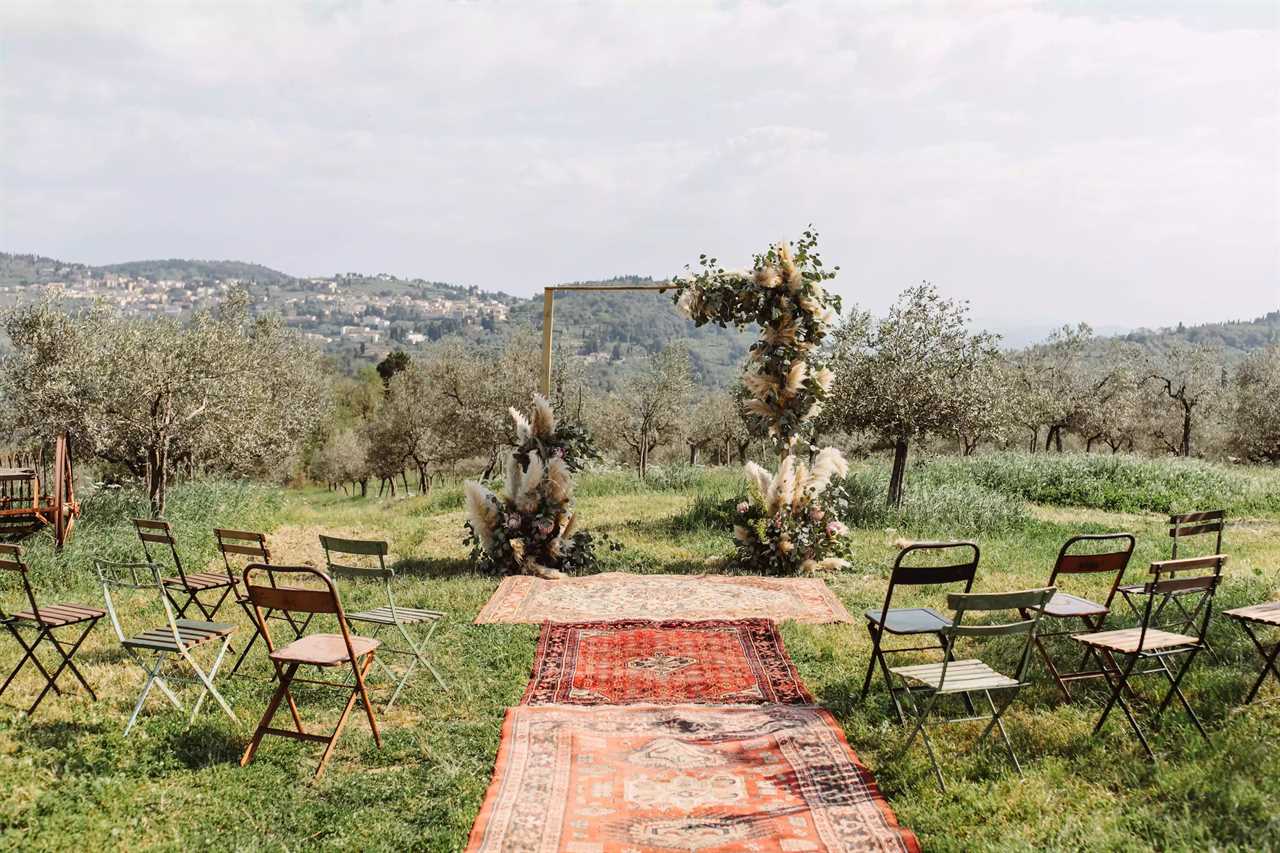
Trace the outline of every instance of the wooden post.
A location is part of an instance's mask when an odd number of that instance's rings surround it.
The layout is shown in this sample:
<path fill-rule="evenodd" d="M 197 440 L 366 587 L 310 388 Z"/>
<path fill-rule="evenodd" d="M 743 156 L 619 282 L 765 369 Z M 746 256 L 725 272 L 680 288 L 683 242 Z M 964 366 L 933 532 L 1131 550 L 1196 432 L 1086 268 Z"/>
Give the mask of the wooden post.
<path fill-rule="evenodd" d="M 542 353 L 541 392 L 545 397 L 549 397 L 551 389 L 552 365 L 552 349 L 554 314 L 554 289 L 550 287 L 545 287 L 544 295 L 542 335 L 543 349 Z"/>

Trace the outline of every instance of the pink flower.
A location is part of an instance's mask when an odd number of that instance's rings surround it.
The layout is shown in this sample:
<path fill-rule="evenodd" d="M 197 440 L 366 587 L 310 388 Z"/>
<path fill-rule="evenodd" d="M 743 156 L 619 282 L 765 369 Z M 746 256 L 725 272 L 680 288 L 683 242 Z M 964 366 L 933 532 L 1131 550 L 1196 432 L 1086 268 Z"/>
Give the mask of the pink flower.
<path fill-rule="evenodd" d="M 521 526 L 522 520 L 521 516 L 517 513 L 512 513 L 507 516 L 506 523 L 507 527 L 514 530 L 519 528 Z"/>
<path fill-rule="evenodd" d="M 848 529 L 841 521 L 832 521 L 827 525 L 826 529 L 829 536 L 833 538 L 845 535 L 848 531 Z"/>
<path fill-rule="evenodd" d="M 821 521 L 825 516 L 823 509 L 817 506 L 812 506 L 809 511 L 809 516 L 810 520 L 816 523 Z"/>
<path fill-rule="evenodd" d="M 554 530 L 555 524 L 551 519 L 545 518 L 540 518 L 535 524 L 536 531 L 543 537 L 548 536 Z"/>
<path fill-rule="evenodd" d="M 743 501 L 737 504 L 737 512 L 740 514 L 744 514 L 748 512 L 750 505 L 748 501 Z"/>

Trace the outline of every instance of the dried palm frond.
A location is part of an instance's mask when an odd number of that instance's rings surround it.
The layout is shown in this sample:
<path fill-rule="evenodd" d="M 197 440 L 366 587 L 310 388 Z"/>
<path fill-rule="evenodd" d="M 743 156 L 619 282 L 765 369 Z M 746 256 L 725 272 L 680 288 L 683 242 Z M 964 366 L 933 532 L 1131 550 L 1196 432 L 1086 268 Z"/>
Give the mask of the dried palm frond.
<path fill-rule="evenodd" d="M 569 469 L 563 458 L 555 456 L 546 467 L 546 478 L 548 489 L 548 496 L 557 503 L 562 505 L 568 503 L 572 496 L 573 485 Z"/>
<path fill-rule="evenodd" d="M 532 430 L 535 436 L 545 439 L 551 437 L 555 431 L 556 419 L 551 405 L 547 399 L 540 394 L 533 394 L 533 407 Z"/>
<path fill-rule="evenodd" d="M 464 482 L 464 494 L 467 519 L 485 551 L 490 552 L 493 546 L 493 535 L 499 521 L 498 504 L 496 497 L 487 488 L 475 481 L 469 480 Z"/>
<path fill-rule="evenodd" d="M 833 446 L 821 449 L 815 458 L 813 467 L 806 480 L 802 481 L 804 490 L 815 496 L 821 495 L 827 488 L 833 478 L 846 476 L 848 469 L 848 464 L 841 451 Z"/>
<path fill-rule="evenodd" d="M 527 418 L 520 411 L 513 407 L 509 407 L 509 411 L 515 423 L 517 439 L 517 444 L 522 444 L 528 440 L 532 434 L 532 428 Z"/>
<path fill-rule="evenodd" d="M 523 512 L 532 512 L 537 509 L 539 502 L 539 490 L 544 477 L 544 466 L 540 457 L 532 453 L 517 494 L 511 496 L 517 507 Z"/>
<path fill-rule="evenodd" d="M 766 501 L 772 479 L 771 474 L 755 462 L 749 461 L 744 465 L 744 470 L 761 501 Z"/>

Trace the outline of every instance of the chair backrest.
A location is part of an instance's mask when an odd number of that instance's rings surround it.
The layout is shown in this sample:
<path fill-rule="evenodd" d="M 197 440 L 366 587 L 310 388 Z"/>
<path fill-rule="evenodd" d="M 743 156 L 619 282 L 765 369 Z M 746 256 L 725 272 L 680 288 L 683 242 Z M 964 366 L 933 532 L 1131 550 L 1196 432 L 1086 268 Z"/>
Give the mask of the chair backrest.
<path fill-rule="evenodd" d="M 177 627 L 175 614 L 163 586 L 160 566 L 151 562 L 117 562 L 95 559 L 94 566 L 99 579 L 107 612 L 118 639 L 123 643 L 126 637 L 121 621 L 114 594 L 120 592 L 145 593 L 153 608 L 157 601 L 164 614 L 174 641 L 180 645 L 184 645 Z"/>
<path fill-rule="evenodd" d="M 394 571 L 386 566 L 385 559 L 389 552 L 388 542 L 377 540 L 358 540 L 329 536 L 323 534 L 319 537 L 326 556 L 326 565 L 329 572 L 336 577 L 389 579 L 394 576 Z M 342 563 L 336 560 L 335 555 L 343 559 Z M 352 557 L 358 558 L 352 561 Z"/>
<path fill-rule="evenodd" d="M 1018 666 L 1014 678 L 1021 683 L 1030 660 L 1032 643 L 1045 606 L 1056 592 L 1056 587 L 1048 587 L 1008 592 L 984 593 L 954 593 L 948 595 L 948 607 L 955 611 L 951 626 L 942 630 L 952 647 L 956 639 L 963 637 L 1024 636 L 1024 640 Z M 973 613 L 986 613 L 990 612 L 1010 612 L 1018 614 L 1019 618 L 1011 622 L 972 624 L 964 624 L 966 616 Z M 946 665 L 949 661 L 945 659 L 942 677 L 945 682 Z M 1030 618 L 1021 618 L 1022 612 L 1030 612 Z"/>
<path fill-rule="evenodd" d="M 185 583 L 186 577 L 179 555 L 176 542 L 171 525 L 167 520 L 134 518 L 132 522 L 142 543 L 145 557 L 148 563 L 156 563 L 152 552 L 154 546 L 159 546 L 158 551 L 168 548 L 176 570 Z"/>
<path fill-rule="evenodd" d="M 23 558 L 23 550 L 21 546 L 14 544 L 0 544 L 0 571 L 14 571 L 20 578 L 32 613 L 38 621 L 40 617 L 38 605 L 29 578 L 29 567 Z M 11 617 L 0 606 L 0 619 L 7 620 Z"/>
<path fill-rule="evenodd" d="M 1109 608 L 1121 583 L 1136 544 L 1135 536 L 1128 533 L 1112 533 L 1108 534 L 1082 534 L 1071 537 L 1062 546 L 1048 581 L 1048 586 L 1056 586 L 1060 575 L 1113 573 L 1114 578 L 1104 604 Z M 1091 543 L 1087 553 L 1072 552 L 1079 543 Z M 1109 546 L 1107 550 L 1100 551 L 1094 550 L 1104 545 Z"/>
<path fill-rule="evenodd" d="M 265 534 L 257 532 L 218 528 L 213 528 L 217 547 L 224 560 L 227 573 L 232 579 L 237 579 L 237 573 L 232 565 L 232 558 L 250 563 L 270 564 L 270 552 Z"/>
<path fill-rule="evenodd" d="M 899 585 L 932 585 L 956 583 L 964 583 L 964 592 L 969 592 L 973 583 L 980 556 L 978 544 L 968 541 L 949 541 L 945 542 L 917 542 L 904 545 L 895 559 L 882 609 L 881 620 L 882 625 L 891 606 L 895 587 Z M 931 562 L 943 564 L 923 565 L 907 561 L 911 554 L 923 555 L 932 558 Z"/>
<path fill-rule="evenodd" d="M 1198 641 L 1203 643 L 1211 617 L 1213 597 L 1221 580 L 1221 574 L 1227 560 L 1227 555 L 1217 554 L 1206 556 L 1176 559 L 1153 562 L 1150 567 L 1151 579 L 1142 588 L 1146 599 L 1141 620 L 1140 648 L 1147 632 L 1153 625 L 1153 619 L 1159 612 L 1160 604 L 1156 601 L 1170 595 L 1190 596 L 1199 593 L 1196 602 L 1190 611 L 1192 616 L 1199 615 L 1200 619 L 1196 628 Z M 1187 576 L 1186 572 L 1194 572 L 1193 576 Z"/>
<path fill-rule="evenodd" d="M 290 612 L 335 615 L 350 657 L 354 665 L 355 655 L 352 647 L 350 630 L 338 590 L 332 578 L 320 570 L 310 566 L 291 566 L 254 563 L 245 568 L 242 576 L 246 593 L 253 606 L 258 629 L 270 651 L 274 651 L 274 645 L 263 614 L 263 609 Z M 313 586 L 279 585 L 276 580 L 281 577 L 287 582 L 291 575 L 303 582 L 311 582 Z M 267 576 L 267 584 L 262 583 L 263 575 Z"/>
<path fill-rule="evenodd" d="M 1180 540 L 1185 540 L 1190 537 L 1212 535 L 1216 538 L 1210 555 L 1222 554 L 1222 535 L 1226 524 L 1224 510 L 1214 510 L 1171 515 L 1169 521 L 1169 535 L 1172 540 L 1171 559 L 1177 559 Z"/>

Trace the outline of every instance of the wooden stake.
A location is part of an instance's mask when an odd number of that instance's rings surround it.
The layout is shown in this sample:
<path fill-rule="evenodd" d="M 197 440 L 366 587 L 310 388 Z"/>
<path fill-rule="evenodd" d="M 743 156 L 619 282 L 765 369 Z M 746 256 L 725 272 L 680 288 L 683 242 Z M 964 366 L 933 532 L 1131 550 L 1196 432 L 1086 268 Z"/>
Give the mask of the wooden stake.
<path fill-rule="evenodd" d="M 541 392 L 545 398 L 550 396 L 552 367 L 552 346 L 554 315 L 554 289 L 547 286 L 544 290 L 543 323 L 542 329 L 543 335 L 542 370 L 541 377 Z"/>

